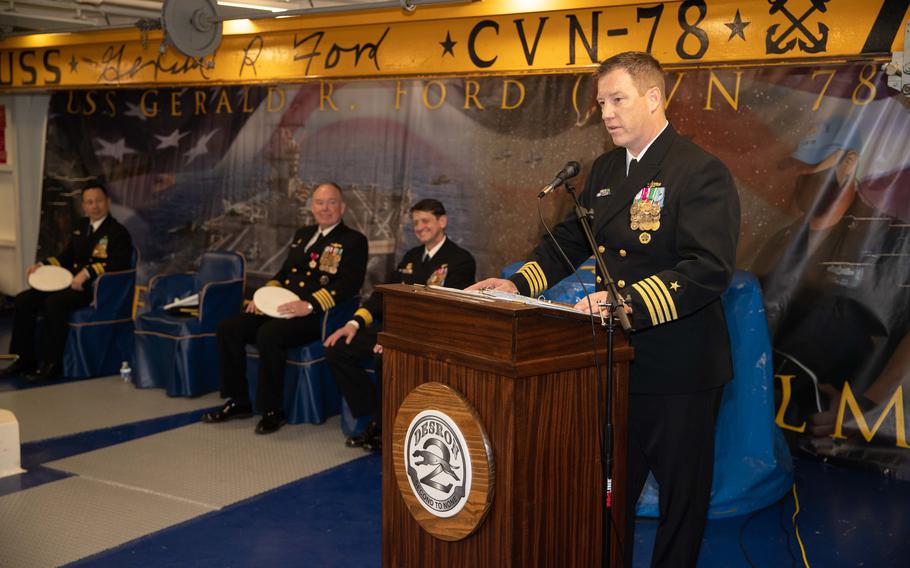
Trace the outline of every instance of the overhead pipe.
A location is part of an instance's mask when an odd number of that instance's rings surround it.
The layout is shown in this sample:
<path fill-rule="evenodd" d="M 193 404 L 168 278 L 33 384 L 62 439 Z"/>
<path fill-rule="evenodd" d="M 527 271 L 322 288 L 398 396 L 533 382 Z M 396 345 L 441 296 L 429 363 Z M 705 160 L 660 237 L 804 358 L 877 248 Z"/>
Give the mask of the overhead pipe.
<path fill-rule="evenodd" d="M 293 16 L 301 16 L 315 14 L 349 13 L 386 8 L 397 8 L 412 12 L 416 7 L 426 5 L 469 4 L 479 0 L 381 0 L 381 1 L 352 5 L 341 5 L 296 9 L 289 9 L 280 13 L 265 12 L 250 10 L 250 14 L 229 19 L 247 19 L 254 20 Z M 128 4 L 153 4 L 159 7 L 154 10 L 142 11 L 124 7 L 116 7 L 106 12 L 111 15 L 144 18 L 159 19 L 161 14 L 160 9 L 161 3 L 147 0 L 99 0 L 101 6 L 117 3 Z M 60 9 L 61 4 L 47 0 L 16 0 L 15 5 L 29 4 L 34 6 L 51 7 Z M 84 26 L 84 21 L 47 17 L 48 18 L 33 18 L 51 21 L 70 22 Z M 79 3 L 83 9 L 95 11 L 95 0 L 83 0 Z M 34 35 L 41 32 L 26 31 L 2 35 L 0 37 L 8 37 Z M 134 24 L 102 26 L 109 30 L 136 28 Z M 81 28 L 77 30 L 53 30 L 52 34 L 71 31 L 85 31 Z M 75 2 L 71 4 L 75 13 Z M 103 14 L 103 8 L 97 8 Z M 101 23 L 94 26 L 101 27 Z"/>
<path fill-rule="evenodd" d="M 150 0 L 75 0 L 75 3 L 83 5 L 89 5 L 97 7 L 116 6 L 121 6 L 145 10 L 161 12 L 162 2 Z"/>
<path fill-rule="evenodd" d="M 301 16 L 305 15 L 335 13 L 344 13 L 387 8 L 398 8 L 404 11 L 413 12 L 417 7 L 427 5 L 469 4 L 479 0 L 388 0 L 351 5 L 337 5 L 321 7 L 294 9 L 289 9 L 279 14 L 271 13 L 259 13 L 241 17 L 235 19 L 271 19 L 277 17 Z"/>
<path fill-rule="evenodd" d="M 20 6 L 30 6 L 44 8 L 52 8 L 56 11 L 72 10 L 74 14 L 80 12 L 84 13 L 88 12 L 102 14 L 108 14 L 114 16 L 123 16 L 140 18 L 145 17 L 160 17 L 160 8 L 147 10 L 143 9 L 134 9 L 126 7 L 97 7 L 93 4 L 86 4 L 75 2 L 71 2 L 64 4 L 50 0 L 17 0 L 14 5 L 15 9 L 7 13 L 16 14 Z M 154 4 L 154 2 L 144 2 L 147 4 Z"/>
<path fill-rule="evenodd" d="M 46 22 L 52 22 L 75 25 L 81 27 L 77 31 L 83 31 L 88 27 L 95 27 L 103 23 L 99 20 L 88 19 L 68 18 L 46 14 L 27 11 L 16 10 L 15 12 L 5 11 L 0 11 L 0 15 L 5 17 L 4 23 L 8 23 L 12 20 L 16 20 Z M 57 29 L 53 29 L 46 33 L 59 33 L 71 30 Z M 18 33 L 16 34 L 7 34 L 0 37 L 8 37 L 16 35 L 27 35 Z M 28 35 L 32 35 L 30 31 Z"/>

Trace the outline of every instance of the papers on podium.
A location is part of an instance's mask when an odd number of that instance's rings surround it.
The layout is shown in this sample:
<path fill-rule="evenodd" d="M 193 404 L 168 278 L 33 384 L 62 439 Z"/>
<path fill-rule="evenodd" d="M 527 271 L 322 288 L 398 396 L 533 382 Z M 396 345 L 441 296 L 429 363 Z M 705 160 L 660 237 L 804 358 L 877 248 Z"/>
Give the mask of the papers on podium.
<path fill-rule="evenodd" d="M 172 302 L 164 306 L 165 310 L 176 308 L 185 307 L 191 307 L 199 305 L 199 294 L 193 294 L 193 295 L 180 299 L 175 300 Z"/>
<path fill-rule="evenodd" d="M 576 314 L 585 314 L 571 306 L 564 304 L 552 302 L 544 299 L 537 299 L 516 294 L 494 290 L 477 290 L 471 291 L 432 285 L 427 288 L 436 291 L 460 295 L 483 300 L 500 300 L 521 303 L 526 305 L 568 312 Z"/>

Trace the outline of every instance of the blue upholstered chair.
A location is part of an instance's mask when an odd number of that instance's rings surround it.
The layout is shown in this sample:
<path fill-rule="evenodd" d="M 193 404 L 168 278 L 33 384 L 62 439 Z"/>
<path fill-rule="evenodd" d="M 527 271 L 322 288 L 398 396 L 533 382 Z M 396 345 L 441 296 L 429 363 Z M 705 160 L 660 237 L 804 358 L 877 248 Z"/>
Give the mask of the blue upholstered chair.
<path fill-rule="evenodd" d="M 709 518 L 720 518 L 742 515 L 771 505 L 787 493 L 793 483 L 793 467 L 790 453 L 782 433 L 774 422 L 775 405 L 771 346 L 760 285 L 755 276 L 748 272 L 737 270 L 722 297 L 731 346 L 733 365 L 733 380 L 725 386 L 717 421 L 715 440 L 715 462 Z M 638 504 L 638 515 L 658 517 L 658 485 L 650 476 Z"/>
<path fill-rule="evenodd" d="M 245 274 L 245 261 L 240 254 L 224 251 L 204 253 L 197 272 L 156 276 L 150 281 L 147 305 L 149 310 L 136 318 L 134 382 L 140 388 L 165 388 L 169 396 L 197 396 L 217 390 L 219 386 L 217 340 L 215 336 L 218 322 L 241 311 Z M 199 293 L 198 310 L 184 316 L 170 314 L 163 307 L 174 300 Z"/>
<path fill-rule="evenodd" d="M 322 316 L 322 333 L 320 339 L 299 347 L 288 350 L 286 362 L 283 397 L 285 413 L 289 423 L 322 423 L 329 417 L 339 413 L 343 401 L 324 358 L 324 349 L 322 343 L 324 339 L 351 319 L 359 304 L 359 297 L 354 297 L 328 310 Z M 250 399 L 255 407 L 259 356 L 255 346 L 249 345 L 247 349 L 247 374 Z"/>
<path fill-rule="evenodd" d="M 595 291 L 595 263 L 592 256 L 579 266 L 574 275 L 570 275 L 543 292 L 542 298 L 555 302 L 574 305 L 582 297 Z M 507 265 L 501 272 L 502 278 L 508 278 L 524 265 L 524 260 Z"/>
<path fill-rule="evenodd" d="M 94 297 L 90 305 L 72 312 L 69 321 L 69 329 L 63 357 L 63 374 L 69 377 L 84 378 L 117 374 L 123 361 L 131 361 L 133 357 L 133 328 L 132 312 L 135 289 L 136 269 L 139 259 L 138 249 L 133 248 L 132 268 L 121 271 L 104 273 L 93 281 Z"/>
<path fill-rule="evenodd" d="M 790 454 L 780 429 L 774 423 L 774 396 L 771 349 L 760 288 L 756 278 L 749 272 L 738 270 L 734 274 L 729 286 L 722 296 L 733 357 L 734 378 L 725 388 L 717 421 L 715 441 L 715 462 L 709 518 L 718 518 L 745 514 L 771 505 L 787 492 L 792 483 L 792 463 Z M 581 287 L 573 274 L 543 293 L 547 299 L 574 305 L 582 296 Z M 658 517 L 658 487 L 650 475 L 638 504 L 637 515 Z M 589 259 L 576 272 L 589 292 L 594 290 L 593 260 Z M 524 262 L 508 265 L 503 271 L 504 278 L 513 274 Z"/>

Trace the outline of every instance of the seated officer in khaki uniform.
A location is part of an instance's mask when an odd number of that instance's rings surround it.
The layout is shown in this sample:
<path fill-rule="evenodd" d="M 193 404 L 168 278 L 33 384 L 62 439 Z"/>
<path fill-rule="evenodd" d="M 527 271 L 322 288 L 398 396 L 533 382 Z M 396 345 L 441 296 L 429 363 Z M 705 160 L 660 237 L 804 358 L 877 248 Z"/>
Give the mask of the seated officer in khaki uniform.
<path fill-rule="evenodd" d="M 331 182 L 318 186 L 312 197 L 311 210 L 318 224 L 301 228 L 295 234 L 281 269 L 267 285 L 282 286 L 295 292 L 302 300 L 282 304 L 278 310 L 289 319 L 273 318 L 257 313 L 253 301 L 247 306 L 247 312 L 224 320 L 217 331 L 221 370 L 221 394 L 228 399 L 221 410 L 203 414 L 203 422 L 217 422 L 253 416 L 245 372 L 246 361 L 245 344 L 256 344 L 260 355 L 256 397 L 257 405 L 263 416 L 256 428 L 256 433 L 265 434 L 277 431 L 287 421 L 283 409 L 283 382 L 287 349 L 318 340 L 321 336 L 321 316 L 326 310 L 356 295 L 363 284 L 368 256 L 368 244 L 365 235 L 346 226 L 342 220 L 345 206 L 340 188 Z"/>
<path fill-rule="evenodd" d="M 127 229 L 109 214 L 109 199 L 106 188 L 97 182 L 82 190 L 82 209 L 86 216 L 77 221 L 66 247 L 56 256 L 49 257 L 29 267 L 27 274 L 30 275 L 41 266 L 47 264 L 65 267 L 75 274 L 70 288 L 54 292 L 45 292 L 33 289 L 26 290 L 16 296 L 10 352 L 20 356 L 15 363 L 3 371 L 0 378 L 26 373 L 30 382 L 46 380 L 58 377 L 62 372 L 62 361 L 68 329 L 68 319 L 71 312 L 92 303 L 94 279 L 106 272 L 130 269 L 132 250 L 131 237 Z M 35 370 L 39 359 L 35 343 L 37 318 L 40 314 L 44 317 L 41 341 L 41 357 L 43 364 Z"/>
<path fill-rule="evenodd" d="M 363 447 L 369 451 L 381 451 L 381 440 L 379 424 L 380 400 L 378 391 L 361 365 L 362 361 L 372 355 L 377 344 L 377 336 L 381 328 L 382 306 L 381 294 L 375 292 L 357 311 L 353 319 L 325 340 L 326 357 L 336 382 L 355 417 L 373 416 L 373 420 L 361 434 L 348 438 L 346 444 L 350 447 Z M 386 283 L 422 284 L 464 288 L 474 282 L 476 263 L 471 254 L 446 237 L 447 216 L 443 204 L 436 199 L 425 199 L 416 203 L 410 210 L 414 233 L 421 245 L 408 250 L 395 270 L 386 279 Z M 377 367 L 377 376 L 382 374 Z"/>

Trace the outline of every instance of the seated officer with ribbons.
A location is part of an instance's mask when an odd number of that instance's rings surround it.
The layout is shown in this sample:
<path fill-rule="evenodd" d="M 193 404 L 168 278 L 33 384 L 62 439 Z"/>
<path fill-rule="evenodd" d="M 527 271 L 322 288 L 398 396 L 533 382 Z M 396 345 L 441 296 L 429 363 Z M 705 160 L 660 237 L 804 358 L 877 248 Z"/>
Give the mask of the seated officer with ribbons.
<path fill-rule="evenodd" d="M 374 417 L 362 434 L 349 437 L 345 444 L 350 447 L 362 447 L 369 451 L 381 451 L 381 440 L 379 424 L 380 400 L 378 391 L 360 363 L 377 349 L 377 336 L 381 328 L 382 306 L 381 294 L 375 292 L 355 313 L 354 318 L 326 339 L 326 357 L 335 379 L 354 417 Z M 416 203 L 410 210 L 414 233 L 421 244 L 407 251 L 395 270 L 387 277 L 386 283 L 422 284 L 461 288 L 468 286 L 474 281 L 476 264 L 471 254 L 446 237 L 447 216 L 443 204 L 436 199 L 425 199 Z"/>
<path fill-rule="evenodd" d="M 315 341 L 321 337 L 321 315 L 330 308 L 356 295 L 363 284 L 368 256 L 368 241 L 363 234 L 346 226 L 342 220 L 345 209 L 341 188 L 331 183 L 324 183 L 317 187 L 312 197 L 311 209 L 317 224 L 300 228 L 294 236 L 281 269 L 266 285 L 284 287 L 299 296 L 301 300 L 288 302 L 278 306 L 278 317 L 274 318 L 259 313 L 254 302 L 249 303 L 246 312 L 224 320 L 218 327 L 217 333 L 221 370 L 221 394 L 228 399 L 221 410 L 203 414 L 203 421 L 212 423 L 253 416 L 245 372 L 245 344 L 256 344 L 260 356 L 256 397 L 257 406 L 264 416 L 256 427 L 256 433 L 265 434 L 277 431 L 287 421 L 283 409 L 283 382 L 287 349 Z"/>
<path fill-rule="evenodd" d="M 98 182 L 82 189 L 82 210 L 86 216 L 76 222 L 66 246 L 58 255 L 47 258 L 29 267 L 27 273 L 29 277 L 42 266 L 51 265 L 65 268 L 73 274 L 70 286 L 56 291 L 43 291 L 33 288 L 16 295 L 10 351 L 19 356 L 16 362 L 1 373 L 3 377 L 25 374 L 29 382 L 42 381 L 58 377 L 62 372 L 62 361 L 68 329 L 68 320 L 71 312 L 88 305 L 93 301 L 93 281 L 102 274 L 131 268 L 132 240 L 128 230 L 109 214 L 110 201 L 105 187 Z M 35 344 L 37 317 L 43 315 L 40 353 L 43 363 L 38 367 L 38 350 Z"/>

